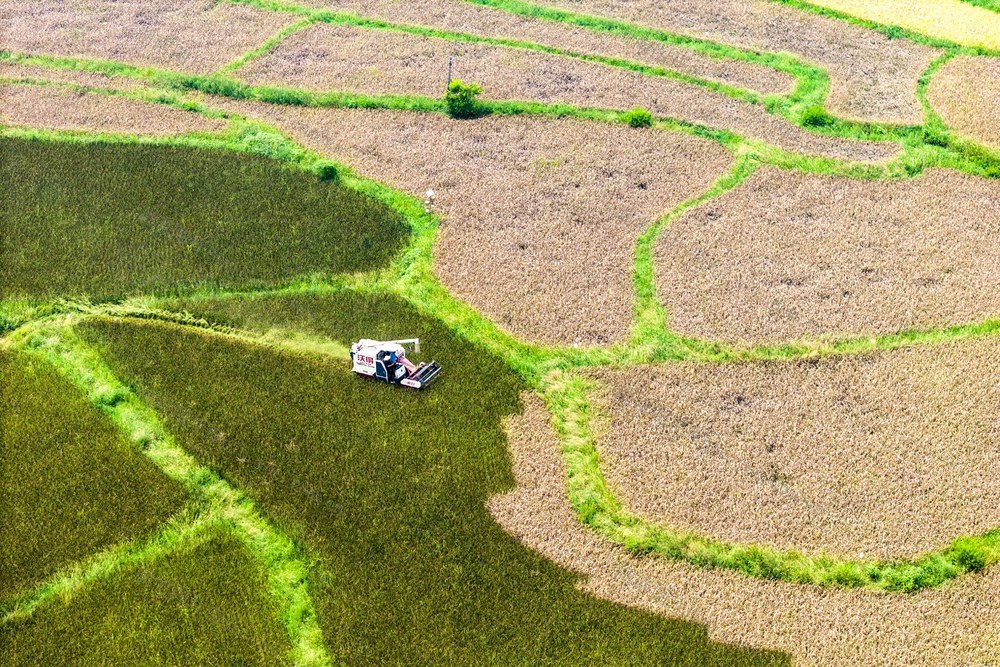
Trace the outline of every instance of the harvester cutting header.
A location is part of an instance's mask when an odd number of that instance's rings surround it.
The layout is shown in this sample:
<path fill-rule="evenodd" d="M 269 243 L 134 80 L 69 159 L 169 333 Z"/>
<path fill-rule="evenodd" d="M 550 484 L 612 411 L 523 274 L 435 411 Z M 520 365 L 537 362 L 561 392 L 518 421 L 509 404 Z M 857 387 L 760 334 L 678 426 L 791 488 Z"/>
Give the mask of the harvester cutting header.
<path fill-rule="evenodd" d="M 358 375 L 382 381 L 391 384 L 396 384 L 416 389 L 426 388 L 436 379 L 442 368 L 436 361 L 414 364 L 406 358 L 405 346 L 412 345 L 415 352 L 419 353 L 419 339 L 410 339 L 390 341 L 379 341 L 368 339 L 362 339 L 351 344 L 352 371 Z"/>

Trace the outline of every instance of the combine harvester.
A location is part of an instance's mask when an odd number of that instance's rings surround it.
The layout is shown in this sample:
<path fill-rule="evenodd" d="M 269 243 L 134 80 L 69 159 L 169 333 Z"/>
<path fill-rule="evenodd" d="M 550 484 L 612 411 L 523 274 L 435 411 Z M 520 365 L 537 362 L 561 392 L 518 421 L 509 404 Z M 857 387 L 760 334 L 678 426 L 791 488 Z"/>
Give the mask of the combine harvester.
<path fill-rule="evenodd" d="M 413 339 L 390 341 L 379 341 L 368 339 L 352 343 L 350 355 L 353 363 L 352 371 L 360 376 L 379 380 L 389 384 L 396 384 L 416 389 L 426 388 L 435 380 L 441 370 L 441 366 L 435 361 L 415 365 L 406 358 L 405 345 L 413 345 L 415 352 L 419 353 L 419 339 Z"/>

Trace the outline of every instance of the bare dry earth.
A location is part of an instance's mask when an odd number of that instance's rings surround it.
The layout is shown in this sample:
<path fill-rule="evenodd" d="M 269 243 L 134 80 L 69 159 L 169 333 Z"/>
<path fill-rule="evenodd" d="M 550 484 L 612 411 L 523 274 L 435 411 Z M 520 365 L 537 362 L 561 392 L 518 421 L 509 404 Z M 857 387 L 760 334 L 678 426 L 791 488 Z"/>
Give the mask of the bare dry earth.
<path fill-rule="evenodd" d="M 233 60 L 242 53 L 255 47 L 296 18 L 289 14 L 259 11 L 247 6 L 201 0 L 174 0 L 170 2 L 144 2 L 140 0 L 82 0 L 71 2 L 56 0 L 0 0 L 0 49 L 30 53 L 106 59 L 202 74 L 208 73 Z"/>
<path fill-rule="evenodd" d="M 671 69 L 737 87 L 769 94 L 787 95 L 794 87 L 794 77 L 766 67 L 731 59 L 716 59 L 686 48 L 593 31 L 554 22 L 528 18 L 458 0 L 309 0 L 303 4 L 355 13 L 362 16 L 398 23 L 427 26 L 486 37 L 517 39 L 585 54 L 620 58 Z"/>
<path fill-rule="evenodd" d="M 254 84 L 291 85 L 322 90 L 345 90 L 374 94 L 415 94 L 437 97 L 443 95 L 449 56 L 455 55 L 454 76 L 483 85 L 485 99 L 528 100 L 624 110 L 641 104 L 657 114 L 743 134 L 794 151 L 858 161 L 885 161 L 899 152 L 898 144 L 863 142 L 815 135 L 767 112 L 763 107 L 736 102 L 729 97 L 702 88 L 661 77 L 652 77 L 610 66 L 520 49 L 447 40 L 380 30 L 320 24 L 292 36 L 269 55 L 249 65 L 239 76 Z"/>
<path fill-rule="evenodd" d="M 352 167 L 363 175 L 423 199 L 428 188 L 436 191 L 435 210 L 443 220 L 435 255 L 435 270 L 445 287 L 517 337 L 539 342 L 603 344 L 622 339 L 627 333 L 633 306 L 632 255 L 635 239 L 662 212 L 706 189 L 731 163 L 731 154 L 712 142 L 681 134 L 628 128 L 619 125 L 528 117 L 489 117 L 473 121 L 454 121 L 441 114 L 286 107 L 213 99 L 210 103 L 272 123 L 305 145 Z"/>
<path fill-rule="evenodd" d="M 658 295 L 669 311 L 672 329 L 687 335 L 745 343 L 770 343 L 805 337 L 839 337 L 887 333 L 912 328 L 939 327 L 986 319 L 1000 314 L 1000 191 L 995 182 L 946 170 L 932 170 L 915 179 L 867 181 L 798 173 L 766 167 L 735 189 L 675 220 L 657 243 L 655 254 Z"/>
<path fill-rule="evenodd" d="M 639 559 L 614 546 L 579 522 L 566 500 L 565 471 L 559 453 L 559 441 L 538 398 L 525 395 L 525 413 L 508 422 L 508 441 L 512 452 L 517 489 L 489 500 L 488 507 L 495 519 L 518 540 L 562 566 L 590 576 L 580 587 L 604 599 L 707 625 L 711 639 L 788 652 L 798 666 L 825 667 L 988 667 L 1000 663 L 1000 568 L 993 567 L 982 575 L 967 575 L 941 588 L 910 595 L 891 595 L 852 590 L 829 589 L 755 579 L 733 572 L 703 569 L 655 557 Z"/>
<path fill-rule="evenodd" d="M 217 132 L 226 129 L 226 121 L 206 118 L 196 113 L 129 99 L 120 96 L 81 92 L 54 86 L 0 84 L 0 124 L 59 130 L 82 130 L 98 132 L 151 135 L 165 135 L 192 132 Z"/>
<path fill-rule="evenodd" d="M 537 0 L 538 4 L 550 5 L 582 13 L 622 19 L 696 37 L 759 50 L 792 53 L 826 70 L 832 83 L 827 107 L 834 115 L 868 121 L 919 124 L 922 120 L 922 111 L 916 94 L 918 78 L 939 51 L 902 39 L 893 39 L 839 20 L 826 18 L 767 0 L 674 0 L 667 2 L 656 0 Z"/>
<path fill-rule="evenodd" d="M 727 541 L 767 544 L 776 548 L 880 560 L 912 557 L 946 546 L 958 536 L 981 534 L 1000 526 L 1000 339 L 987 339 L 812 361 L 711 365 L 690 363 L 597 372 L 605 387 L 599 400 L 611 416 L 610 429 L 598 442 L 603 471 L 616 496 L 628 507 L 653 522 L 689 530 Z"/>
<path fill-rule="evenodd" d="M 942 118 L 947 125 L 966 137 L 996 149 L 1000 149 L 1000 58 L 979 58 L 967 56 L 959 56 L 944 64 L 932 79 L 927 94 L 930 105 Z"/>

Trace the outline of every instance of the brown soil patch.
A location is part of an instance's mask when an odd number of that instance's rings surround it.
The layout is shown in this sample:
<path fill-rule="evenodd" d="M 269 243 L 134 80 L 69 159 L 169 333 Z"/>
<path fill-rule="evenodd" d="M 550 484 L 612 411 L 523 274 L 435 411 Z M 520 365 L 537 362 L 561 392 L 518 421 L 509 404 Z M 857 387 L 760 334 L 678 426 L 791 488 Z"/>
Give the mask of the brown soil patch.
<path fill-rule="evenodd" d="M 897 153 L 900 147 L 891 143 L 860 142 L 811 134 L 757 106 L 739 103 L 721 94 L 661 77 L 651 77 L 609 66 L 513 48 L 467 43 L 386 31 L 322 24 L 293 35 L 272 53 L 247 67 L 240 77 L 254 84 L 292 85 L 323 90 L 346 90 L 371 94 L 416 94 L 435 97 L 443 96 L 449 56 L 455 55 L 454 77 L 482 85 L 484 99 L 527 100 L 626 110 L 640 104 L 656 114 L 725 129 L 782 146 L 790 151 L 820 154 L 849 160 L 884 161 Z"/>
<path fill-rule="evenodd" d="M 967 137 L 991 147 L 1000 149 L 1000 58 L 976 58 L 968 56 L 959 56 L 946 63 L 933 77 L 927 93 L 928 99 L 933 109 L 941 116 L 945 123 Z"/>
<path fill-rule="evenodd" d="M 980 340 L 813 361 L 717 365 L 687 363 L 600 373 L 607 386 L 601 398 L 611 416 L 611 428 L 599 443 L 603 470 L 615 494 L 626 506 L 654 522 L 687 529 L 728 541 L 763 543 L 777 548 L 832 553 L 845 557 L 887 559 L 910 557 L 947 546 L 956 536 L 978 534 L 1000 527 L 1000 383 L 1000 339 Z"/>
<path fill-rule="evenodd" d="M 627 333 L 633 306 L 631 270 L 634 241 L 664 211 L 707 188 L 731 164 L 731 154 L 711 142 L 675 133 L 635 130 L 624 126 L 533 117 L 489 117 L 473 121 L 454 121 L 442 115 L 399 112 L 298 108 L 215 100 L 211 103 L 271 122 L 304 144 L 355 169 L 363 175 L 424 199 L 427 189 L 436 191 L 435 210 L 444 219 L 435 253 L 435 269 L 444 286 L 513 334 L 532 341 L 601 344 L 622 339 Z"/>
<path fill-rule="evenodd" d="M 673 0 L 666 2 L 655 0 L 537 0 L 541 3 L 587 14 L 608 16 L 746 48 L 775 52 L 786 51 L 823 68 L 830 74 L 831 86 L 828 107 L 835 115 L 876 122 L 921 123 L 922 111 L 916 93 L 918 78 L 939 51 L 902 39 L 893 39 L 837 19 L 831 19 L 766 0 Z"/>
<path fill-rule="evenodd" d="M 656 246 L 656 277 L 659 296 L 669 310 L 672 328 L 686 335 L 760 344 L 822 335 L 835 337 L 888 333 L 910 328 L 938 327 L 976 321 L 1000 314 L 1000 190 L 995 182 L 946 170 L 932 170 L 915 179 L 870 181 L 803 174 L 766 167 L 735 189 L 681 217 L 666 230 Z"/>
<path fill-rule="evenodd" d="M 192 132 L 216 132 L 224 130 L 227 125 L 226 121 L 206 118 L 195 113 L 129 99 L 119 96 L 80 92 L 53 86 L 21 85 L 0 84 L 0 124 L 24 126 L 57 130 L 71 130 L 148 135 L 165 135 Z"/>
<path fill-rule="evenodd" d="M 141 0 L 85 0 L 69 3 L 56 0 L 0 0 L 0 48 L 14 51 L 107 59 L 202 74 L 211 72 L 262 42 L 297 18 L 289 14 L 259 11 L 247 6 L 201 0 L 175 0 L 171 2 L 145 2 Z"/>
<path fill-rule="evenodd" d="M 554 22 L 528 18 L 461 0 L 410 0 L 403 2 L 395 0 L 312 0 L 306 4 L 355 13 L 400 24 L 421 25 L 481 36 L 518 39 L 586 54 L 622 58 L 650 65 L 656 65 L 734 86 L 767 94 L 788 94 L 794 87 L 794 79 L 790 76 L 763 66 L 727 59 L 715 59 L 686 48 L 592 31 Z"/>
<path fill-rule="evenodd" d="M 602 598 L 706 625 L 711 639 L 788 652 L 798 666 L 835 667 L 985 667 L 1000 662 L 1000 568 L 992 568 L 983 575 L 969 575 L 938 589 L 907 596 L 821 588 L 753 579 L 733 572 L 702 569 L 658 558 L 635 559 L 578 522 L 566 499 L 565 473 L 559 453 L 559 442 L 537 397 L 525 396 L 526 413 L 507 422 L 517 487 L 515 491 L 491 499 L 487 504 L 494 518 L 519 541 L 559 564 L 591 577 L 582 588 Z"/>

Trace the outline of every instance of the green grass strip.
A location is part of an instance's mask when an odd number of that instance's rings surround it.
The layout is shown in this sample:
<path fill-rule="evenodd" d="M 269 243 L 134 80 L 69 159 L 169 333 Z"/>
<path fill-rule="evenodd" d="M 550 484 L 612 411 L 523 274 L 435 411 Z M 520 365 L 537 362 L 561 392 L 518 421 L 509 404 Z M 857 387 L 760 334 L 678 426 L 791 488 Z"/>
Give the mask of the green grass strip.
<path fill-rule="evenodd" d="M 929 36 L 895 25 L 888 25 L 854 16 L 841 11 L 817 5 L 801 0 L 770 0 L 770 1 L 822 16 L 848 22 L 854 25 L 878 32 L 892 39 L 904 39 L 930 47 L 951 50 L 956 50 L 969 55 L 978 55 L 995 57 L 1000 56 L 1000 50 L 979 47 L 965 46 L 949 40 Z M 997 0 L 987 0 L 995 3 Z"/>
<path fill-rule="evenodd" d="M 885 164 L 855 163 L 818 156 L 790 152 L 758 140 L 750 140 L 732 132 L 668 118 L 659 118 L 655 125 L 659 129 L 682 132 L 715 141 L 734 151 L 750 149 L 756 151 L 763 162 L 786 168 L 863 178 L 914 176 L 928 168 L 947 167 L 977 176 L 1000 178 L 1000 152 L 940 133 L 932 143 L 922 127 L 900 127 L 853 123 L 831 120 L 822 133 L 854 139 L 896 141 L 904 148 L 899 155 Z M 419 112 L 446 113 L 443 99 L 418 96 L 392 95 L 375 96 L 338 92 L 315 93 L 298 89 L 248 85 L 230 77 L 189 75 L 150 68 L 140 68 L 108 61 L 30 55 L 0 52 L 0 60 L 61 69 L 94 72 L 142 79 L 155 86 L 277 104 L 315 107 L 380 109 Z M 480 105 L 485 113 L 505 115 L 530 115 L 618 123 L 625 123 L 624 113 L 618 110 L 576 107 L 572 105 L 517 101 L 482 101 Z M 197 102 L 186 101 L 189 110 L 196 110 Z"/>
<path fill-rule="evenodd" d="M 245 66 L 250 62 L 271 52 L 282 42 L 293 34 L 313 24 L 316 20 L 310 16 L 287 26 L 257 47 L 241 55 L 215 72 L 216 75 L 223 75 L 231 73 Z"/>
<path fill-rule="evenodd" d="M 192 549 L 212 538 L 212 529 L 220 524 L 220 520 L 216 513 L 203 511 L 201 507 L 191 507 L 183 511 L 162 525 L 155 534 L 143 541 L 121 544 L 93 555 L 63 570 L 29 592 L 6 603 L 0 610 L 0 626 L 25 621 L 40 607 L 57 600 L 66 602 L 72 599 L 74 595 L 97 582 L 108 579 L 135 565 L 162 558 L 181 549 Z"/>
<path fill-rule="evenodd" d="M 636 555 L 655 555 L 685 562 L 701 567 L 734 570 L 755 577 L 805 584 L 909 593 L 939 586 L 950 580 L 971 572 L 979 572 L 1000 560 L 1000 528 L 977 536 L 956 538 L 947 548 L 925 554 L 913 560 L 883 561 L 850 560 L 822 554 L 810 554 L 758 545 L 725 542 L 647 522 L 628 512 L 612 494 L 600 470 L 599 456 L 595 442 L 595 424 L 605 419 L 591 399 L 595 384 L 587 380 L 564 373 L 554 373 L 547 377 L 543 396 L 554 417 L 554 422 L 562 440 L 570 501 L 583 522 Z"/>
<path fill-rule="evenodd" d="M 992 11 L 1000 13 L 1000 0 L 960 0 L 962 1 L 975 6 Z"/>
<path fill-rule="evenodd" d="M 353 285 L 356 289 L 394 292 L 416 306 L 419 311 L 440 320 L 460 336 L 500 355 L 546 397 L 566 446 L 574 503 L 585 522 L 614 540 L 639 551 L 683 558 L 697 565 L 740 569 L 751 574 L 791 581 L 906 591 L 938 585 L 946 580 L 987 566 L 997 560 L 996 534 L 958 539 L 950 548 L 913 561 L 894 563 L 859 563 L 745 545 L 718 543 L 695 535 L 678 535 L 641 522 L 623 511 L 604 484 L 590 428 L 593 410 L 587 398 L 589 385 L 564 373 L 565 369 L 603 365 L 615 365 L 672 359 L 696 359 L 716 362 L 757 359 L 788 359 L 852 353 L 1000 333 L 1000 321 L 995 320 L 937 330 L 909 331 L 878 337 L 862 337 L 839 341 L 816 341 L 743 349 L 699 341 L 681 341 L 663 333 L 660 343 L 638 348 L 630 345 L 584 349 L 523 344 L 504 332 L 467 305 L 452 297 L 434 278 L 431 264 L 438 222 L 417 199 L 358 177 L 344 166 L 341 182 L 380 200 L 402 213 L 413 231 L 412 243 L 392 266 Z M 320 159 L 269 127 L 235 121 L 237 128 L 224 146 L 232 150 L 255 150 L 308 170 Z M 712 193 L 691 200 L 688 208 L 717 196 L 746 176 L 755 162 L 751 154 L 744 154 L 732 171 L 713 186 Z M 337 289 L 306 284 L 287 288 L 292 290 Z M 185 315 L 154 315 L 190 325 Z M 657 230 L 655 225 L 643 242 L 651 249 Z M 87 140 L 53 133 L 45 136 L 59 140 Z M 651 266 L 646 267 L 645 276 L 651 276 Z"/>
<path fill-rule="evenodd" d="M 751 154 L 739 155 L 728 172 L 718 179 L 709 189 L 697 196 L 682 202 L 656 221 L 638 238 L 634 254 L 633 282 L 636 295 L 635 317 L 633 325 L 632 339 L 634 347 L 653 349 L 673 345 L 678 338 L 666 330 L 667 314 L 656 293 L 654 269 L 654 249 L 657 239 L 667 226 L 686 212 L 734 188 L 755 173 L 760 164 L 758 156 Z"/>
<path fill-rule="evenodd" d="M 291 657 L 295 665 L 326 665 L 330 664 L 308 588 L 309 567 L 295 543 L 264 519 L 251 500 L 209 469 L 200 465 L 176 443 L 157 415 L 117 378 L 99 355 L 75 334 L 71 327 L 72 316 L 66 316 L 60 323 L 19 331 L 19 347 L 51 364 L 86 395 L 91 404 L 103 413 L 166 475 L 190 489 L 198 499 L 217 509 L 216 515 L 230 523 L 267 576 L 270 591 L 280 606 L 283 626 L 291 642 Z"/>
<path fill-rule="evenodd" d="M 581 60 L 611 66 L 636 72 L 645 75 L 672 79 L 718 92 L 745 103 L 756 104 L 769 100 L 778 101 L 779 96 L 765 97 L 756 92 L 657 65 L 644 64 L 626 59 L 578 52 L 566 49 L 513 38 L 491 37 L 447 30 L 420 25 L 391 23 L 383 20 L 366 18 L 351 13 L 320 10 L 275 0 L 227 0 L 233 4 L 245 4 L 262 10 L 288 12 L 306 16 L 308 21 L 386 31 L 440 39 L 461 43 L 482 44 L 525 50 Z M 277 42 L 266 49 L 262 46 L 246 54 L 248 60 L 268 51 L 275 46 Z"/>

